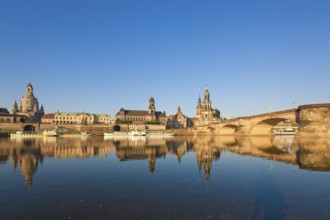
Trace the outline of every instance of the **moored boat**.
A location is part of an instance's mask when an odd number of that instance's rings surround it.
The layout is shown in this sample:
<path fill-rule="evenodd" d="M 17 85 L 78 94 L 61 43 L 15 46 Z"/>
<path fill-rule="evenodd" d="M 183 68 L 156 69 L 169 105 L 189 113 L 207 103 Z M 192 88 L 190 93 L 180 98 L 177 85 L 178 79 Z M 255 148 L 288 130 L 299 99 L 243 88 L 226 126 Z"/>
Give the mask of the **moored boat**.
<path fill-rule="evenodd" d="M 111 133 L 104 133 L 104 136 L 110 137 L 113 136 L 128 136 L 129 134 L 125 132 L 115 132 Z"/>
<path fill-rule="evenodd" d="M 90 136 L 94 135 L 94 133 L 81 132 L 81 136 Z"/>
<path fill-rule="evenodd" d="M 151 132 L 146 134 L 148 135 L 146 136 L 174 136 L 174 133 L 159 132 Z"/>
<path fill-rule="evenodd" d="M 10 137 L 13 138 L 21 137 L 25 138 L 25 137 L 27 138 L 40 137 L 44 136 L 42 134 L 35 132 L 25 132 L 17 131 L 16 133 L 12 134 L 10 134 Z"/>
<path fill-rule="evenodd" d="M 60 133 L 59 136 L 62 137 L 79 137 L 82 135 L 79 133 Z"/>
<path fill-rule="evenodd" d="M 44 130 L 42 134 L 45 136 L 58 136 L 59 134 L 59 132 L 55 129 L 51 130 Z"/>
<path fill-rule="evenodd" d="M 297 132 L 297 130 L 293 128 L 285 128 L 283 129 L 277 129 L 273 130 L 273 131 L 275 135 L 295 135 Z"/>
<path fill-rule="evenodd" d="M 131 136 L 146 136 L 146 132 L 144 131 L 132 131 L 128 134 Z"/>
<path fill-rule="evenodd" d="M 165 136 L 174 136 L 174 133 L 166 133 Z"/>

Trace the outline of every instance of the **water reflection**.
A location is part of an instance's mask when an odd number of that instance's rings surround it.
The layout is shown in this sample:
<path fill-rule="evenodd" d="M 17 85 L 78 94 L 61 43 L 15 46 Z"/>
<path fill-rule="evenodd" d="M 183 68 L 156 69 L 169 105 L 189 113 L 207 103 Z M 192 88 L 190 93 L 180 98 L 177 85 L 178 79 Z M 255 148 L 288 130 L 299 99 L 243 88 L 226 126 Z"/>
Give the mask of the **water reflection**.
<path fill-rule="evenodd" d="M 149 170 L 152 174 L 155 169 L 156 158 L 165 157 L 167 150 L 164 140 L 155 138 L 150 139 L 145 137 L 134 137 L 132 138 L 125 138 L 120 140 L 114 139 L 112 143 L 115 145 L 116 155 L 121 161 L 134 160 L 147 160 L 149 164 Z M 111 144 L 111 139 L 110 142 Z"/>
<path fill-rule="evenodd" d="M 18 139 L 0 138 L 0 167 L 10 161 L 15 169 L 19 168 L 20 171 L 25 178 L 25 183 L 29 188 L 32 184 L 33 176 L 37 171 L 39 166 L 47 158 L 54 158 L 58 159 L 75 158 L 108 157 L 112 151 L 120 161 L 139 160 L 145 160 L 148 164 L 151 174 L 155 171 L 157 158 L 165 158 L 167 154 L 176 156 L 179 164 L 188 151 L 196 153 L 196 161 L 199 171 L 204 173 L 205 180 L 209 181 L 211 175 L 212 163 L 220 159 L 222 151 L 227 151 L 242 155 L 250 155 L 255 157 L 259 157 L 274 161 L 279 161 L 291 164 L 297 165 L 301 168 L 316 171 L 330 171 L 330 139 L 309 139 L 303 138 L 297 139 L 292 136 L 260 137 L 208 136 L 200 137 L 151 138 L 141 137 L 135 137 L 129 138 L 125 137 L 104 139 L 103 137 L 87 138 L 50 138 Z"/>

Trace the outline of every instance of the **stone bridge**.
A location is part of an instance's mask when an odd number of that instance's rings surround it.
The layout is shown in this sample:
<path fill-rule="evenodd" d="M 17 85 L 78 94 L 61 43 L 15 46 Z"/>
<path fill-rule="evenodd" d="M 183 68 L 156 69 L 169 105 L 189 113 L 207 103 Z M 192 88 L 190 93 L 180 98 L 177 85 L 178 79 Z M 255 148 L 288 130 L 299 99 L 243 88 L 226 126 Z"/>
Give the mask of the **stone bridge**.
<path fill-rule="evenodd" d="M 217 122 L 202 126 L 195 127 L 193 130 L 194 133 L 202 132 L 207 133 L 211 133 L 223 135 L 239 134 L 244 135 L 266 135 L 271 134 L 272 128 L 281 122 L 289 120 L 293 126 L 297 126 L 299 131 L 298 134 L 305 134 L 330 135 L 330 103 L 325 104 L 321 104 L 303 105 L 293 109 L 286 110 L 262 114 L 236 118 L 220 122 Z"/>

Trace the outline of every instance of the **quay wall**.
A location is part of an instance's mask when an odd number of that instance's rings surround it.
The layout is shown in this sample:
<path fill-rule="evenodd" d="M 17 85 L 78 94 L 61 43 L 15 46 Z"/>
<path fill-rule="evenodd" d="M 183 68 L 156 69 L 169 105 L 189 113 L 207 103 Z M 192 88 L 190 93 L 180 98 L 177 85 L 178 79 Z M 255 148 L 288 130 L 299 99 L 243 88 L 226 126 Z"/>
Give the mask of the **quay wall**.
<path fill-rule="evenodd" d="M 51 124 L 31 123 L 0 123 L 0 133 L 15 133 L 18 131 L 23 131 L 23 128 L 28 125 L 35 127 L 36 131 L 40 131 L 54 129 L 55 125 Z M 114 125 L 61 125 L 57 127 L 62 127 L 76 131 L 80 132 L 84 132 L 93 133 L 97 135 L 103 135 L 103 133 L 109 133 L 113 132 L 113 129 Z M 126 131 L 128 130 L 128 126 L 126 125 L 120 125 L 121 129 L 121 130 Z"/>
<path fill-rule="evenodd" d="M 126 132 L 129 131 L 129 125 L 123 124 L 118 124 L 120 125 L 115 124 L 105 125 L 100 124 L 86 125 L 80 125 L 60 124 L 62 125 L 58 125 L 58 127 L 62 127 L 73 130 L 78 132 L 82 132 L 93 133 L 96 135 L 102 135 L 105 133 L 109 133 L 114 132 L 114 127 L 119 127 L 120 131 Z M 0 123 L 0 133 L 2 134 L 11 133 L 15 133 L 18 131 L 23 131 L 24 127 L 29 125 L 33 126 L 36 130 L 36 131 L 40 131 L 54 129 L 56 125 L 52 124 L 34 123 Z M 165 125 L 147 125 L 146 128 L 150 131 L 162 131 L 166 130 Z"/>

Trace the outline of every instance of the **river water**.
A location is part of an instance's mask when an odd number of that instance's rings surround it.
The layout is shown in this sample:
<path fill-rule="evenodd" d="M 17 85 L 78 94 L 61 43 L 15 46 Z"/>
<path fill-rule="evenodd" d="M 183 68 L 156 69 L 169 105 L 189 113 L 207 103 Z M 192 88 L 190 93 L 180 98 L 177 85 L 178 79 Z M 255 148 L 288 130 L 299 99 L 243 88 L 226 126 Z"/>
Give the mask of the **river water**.
<path fill-rule="evenodd" d="M 105 138 L 101 137 L 81 138 L 43 138 L 21 139 L 0 138 L 0 219 L 7 219 L 329 219 L 330 213 L 330 139 L 306 138 L 297 139 L 291 136 L 259 137 L 207 136 L 199 137 L 173 137 L 165 138 L 159 137 Z"/>

